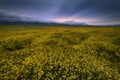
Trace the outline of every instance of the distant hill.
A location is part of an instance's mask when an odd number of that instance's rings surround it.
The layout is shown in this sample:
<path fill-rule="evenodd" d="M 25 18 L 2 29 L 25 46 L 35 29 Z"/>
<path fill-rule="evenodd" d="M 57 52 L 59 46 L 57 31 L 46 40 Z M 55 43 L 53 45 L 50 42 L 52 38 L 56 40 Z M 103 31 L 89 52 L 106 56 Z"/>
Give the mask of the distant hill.
<path fill-rule="evenodd" d="M 23 21 L 11 21 L 13 22 L 7 21 L 0 21 L 0 25 L 13 25 L 16 24 L 14 25 L 19 24 L 23 25 L 21 24 L 26 25 L 69 25 L 73 26 L 71 25 L 78 26 L 88 25 L 84 23 L 72 22 L 71 21 L 67 22 L 60 23 L 54 22 L 44 22 L 40 21 L 42 22 L 38 21 L 40 22 L 36 21 L 31 22 Z"/>
<path fill-rule="evenodd" d="M 88 25 L 88 24 L 80 22 L 76 22 L 72 20 L 70 21 L 63 22 L 63 24 L 74 25 Z"/>
<path fill-rule="evenodd" d="M 72 21 L 68 21 L 60 23 L 58 22 L 53 21 L 39 20 L 34 19 L 30 17 L 22 16 L 12 13 L 13 14 L 9 14 L 2 12 L 0 12 L 0 25 L 7 25 L 14 24 L 12 25 L 17 24 L 25 24 L 30 25 L 28 24 L 32 25 L 30 24 L 39 25 L 76 25 L 77 26 L 85 25 L 87 24 L 83 23 Z"/>

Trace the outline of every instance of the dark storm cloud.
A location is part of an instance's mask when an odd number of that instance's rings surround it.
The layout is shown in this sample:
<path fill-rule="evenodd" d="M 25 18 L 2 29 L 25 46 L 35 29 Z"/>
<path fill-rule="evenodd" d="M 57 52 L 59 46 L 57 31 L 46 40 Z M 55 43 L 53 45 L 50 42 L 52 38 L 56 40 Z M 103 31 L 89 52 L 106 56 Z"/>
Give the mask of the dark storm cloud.
<path fill-rule="evenodd" d="M 0 0 L 0 10 L 10 11 L 12 12 L 19 13 L 16 17 L 20 16 L 24 14 L 28 16 L 31 16 L 35 18 L 42 19 L 47 19 L 51 18 L 52 19 L 57 18 L 61 18 L 66 17 L 64 18 L 75 17 L 81 19 L 94 19 L 95 22 L 101 22 L 103 21 L 107 23 L 108 22 L 120 22 L 120 0 Z M 1 17 L 2 17 L 1 19 L 5 17 L 5 15 L 4 16 L 0 16 Z M 9 17 L 11 16 L 10 14 Z M 5 14 L 7 13 L 3 13 Z"/>
<path fill-rule="evenodd" d="M 40 10 L 40 11 L 44 10 L 48 10 L 49 9 L 54 5 L 53 0 L 1 0 L 0 3 L 0 8 L 3 9 L 15 10 L 19 9 L 17 10 L 34 10 L 32 11 L 36 10 Z"/>
<path fill-rule="evenodd" d="M 7 12 L 5 13 L 10 14 L 8 13 L 7 13 L 8 11 L 16 13 L 20 13 L 17 15 L 22 16 L 20 15 L 25 15 L 35 18 L 33 19 L 37 18 L 40 18 L 45 19 L 43 18 L 49 17 L 49 16 L 52 10 L 53 12 L 55 8 L 56 7 L 52 7 L 56 5 L 56 0 L 0 0 L 0 10 L 3 10 Z M 15 16 L 17 17 L 16 14 Z"/>
<path fill-rule="evenodd" d="M 90 19 L 95 19 L 94 22 L 97 23 L 103 22 L 110 23 L 120 23 L 120 0 L 64 0 L 63 2 L 58 9 L 58 11 L 57 11 L 59 15 L 59 16 L 68 17 L 75 17 L 83 19 L 83 18 Z"/>
<path fill-rule="evenodd" d="M 91 16 L 106 15 L 115 15 L 113 14 L 120 16 L 120 0 L 64 0 L 62 4 L 60 6 L 58 10 L 59 14 L 61 15 L 61 14 L 65 16 L 71 16 L 77 14 L 79 14 L 78 17 L 81 16 L 82 13 L 82 16 Z"/>
<path fill-rule="evenodd" d="M 15 13 L 3 11 L 0 11 L 0 21 L 11 21 L 9 22 L 18 21 L 32 21 L 35 20 L 30 17 L 25 16 L 21 16 Z"/>

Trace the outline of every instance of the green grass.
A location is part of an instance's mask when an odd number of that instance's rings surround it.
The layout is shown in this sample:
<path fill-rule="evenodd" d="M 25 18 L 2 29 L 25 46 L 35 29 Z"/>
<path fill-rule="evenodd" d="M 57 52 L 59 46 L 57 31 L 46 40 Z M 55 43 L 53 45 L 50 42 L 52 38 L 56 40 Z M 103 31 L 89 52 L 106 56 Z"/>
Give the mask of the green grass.
<path fill-rule="evenodd" d="M 120 78 L 120 27 L 67 27 L 69 26 L 64 27 L 36 26 L 23 26 L 18 25 L 14 26 L 0 26 L 0 79 L 3 80 L 30 80 L 28 79 L 37 80 L 88 80 L 119 80 Z"/>

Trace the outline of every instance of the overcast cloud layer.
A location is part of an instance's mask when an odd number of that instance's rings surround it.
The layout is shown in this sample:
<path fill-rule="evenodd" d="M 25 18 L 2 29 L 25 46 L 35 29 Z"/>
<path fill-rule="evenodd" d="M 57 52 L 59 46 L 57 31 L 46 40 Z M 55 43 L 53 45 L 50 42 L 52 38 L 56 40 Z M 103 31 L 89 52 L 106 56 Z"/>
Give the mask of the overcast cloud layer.
<path fill-rule="evenodd" d="M 88 24 L 92 24 L 94 25 L 98 24 L 102 25 L 107 24 L 120 24 L 120 0 L 0 0 L 0 21 L 5 20 L 15 21 L 24 20 L 53 20 L 59 22 L 67 21 L 72 20 L 79 22 L 83 22 Z"/>

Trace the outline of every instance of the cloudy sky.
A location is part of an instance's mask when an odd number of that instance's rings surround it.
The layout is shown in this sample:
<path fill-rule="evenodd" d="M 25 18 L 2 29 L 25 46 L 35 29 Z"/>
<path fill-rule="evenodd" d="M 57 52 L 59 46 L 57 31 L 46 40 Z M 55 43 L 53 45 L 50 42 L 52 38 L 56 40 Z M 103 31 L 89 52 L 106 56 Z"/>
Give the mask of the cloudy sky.
<path fill-rule="evenodd" d="M 0 21 L 8 20 L 11 21 L 17 21 L 21 20 L 32 21 L 36 20 L 41 21 L 54 21 L 58 22 L 71 21 L 81 22 L 84 23 L 96 25 L 116 24 L 120 24 L 120 0 L 0 0 Z"/>

